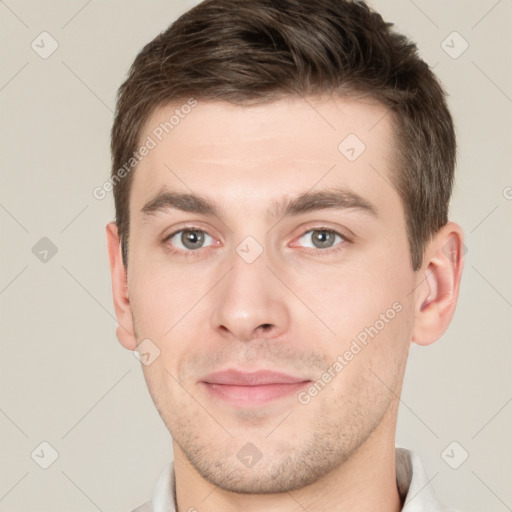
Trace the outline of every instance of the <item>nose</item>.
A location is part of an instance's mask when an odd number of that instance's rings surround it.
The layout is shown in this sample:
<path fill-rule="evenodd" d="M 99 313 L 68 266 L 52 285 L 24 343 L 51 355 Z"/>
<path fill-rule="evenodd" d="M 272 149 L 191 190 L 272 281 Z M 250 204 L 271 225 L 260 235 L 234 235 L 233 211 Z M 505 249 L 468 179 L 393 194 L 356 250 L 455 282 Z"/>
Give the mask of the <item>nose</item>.
<path fill-rule="evenodd" d="M 286 290 L 269 268 L 265 252 L 256 260 L 250 263 L 246 261 L 236 253 L 231 258 L 232 265 L 230 270 L 214 289 L 211 297 L 213 308 L 210 319 L 212 328 L 225 338 L 241 341 L 249 341 L 257 339 L 270 339 L 278 337 L 288 330 L 290 321 L 290 314 L 285 296 Z"/>

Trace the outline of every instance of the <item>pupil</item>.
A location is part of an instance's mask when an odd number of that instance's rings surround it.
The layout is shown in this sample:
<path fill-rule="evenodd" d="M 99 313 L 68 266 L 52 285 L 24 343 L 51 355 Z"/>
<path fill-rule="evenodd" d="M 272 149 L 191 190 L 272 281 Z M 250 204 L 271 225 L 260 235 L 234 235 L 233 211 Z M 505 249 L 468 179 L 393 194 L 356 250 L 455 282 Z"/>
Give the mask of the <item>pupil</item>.
<path fill-rule="evenodd" d="M 319 231 L 321 232 L 317 232 L 316 239 L 320 247 L 328 247 L 332 243 L 333 235 L 332 233 L 325 231 Z"/>
<path fill-rule="evenodd" d="M 204 233 L 197 231 L 188 231 L 183 233 L 182 238 L 183 243 L 186 247 L 191 249 L 195 249 L 201 246 L 204 240 Z"/>

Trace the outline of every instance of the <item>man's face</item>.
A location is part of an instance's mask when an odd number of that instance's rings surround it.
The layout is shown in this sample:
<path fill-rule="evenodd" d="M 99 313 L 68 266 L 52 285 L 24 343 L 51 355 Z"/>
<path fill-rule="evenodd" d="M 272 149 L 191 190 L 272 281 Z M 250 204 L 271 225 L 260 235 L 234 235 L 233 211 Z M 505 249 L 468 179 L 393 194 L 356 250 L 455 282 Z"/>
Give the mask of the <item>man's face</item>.
<path fill-rule="evenodd" d="M 175 442 L 175 456 L 184 455 L 203 476 L 221 488 L 249 493 L 286 491 L 306 485 L 339 466 L 358 449 L 393 442 L 398 393 L 399 395 L 412 329 L 415 276 L 411 266 L 403 206 L 389 178 L 394 165 L 391 120 L 382 107 L 347 99 L 310 98 L 285 100 L 262 106 L 242 107 L 226 103 L 200 102 L 144 159 L 135 172 L 130 199 L 130 232 L 128 290 L 138 344 L 148 338 L 161 355 L 143 369 L 150 393 Z M 210 202 L 217 212 L 198 210 L 190 198 L 180 204 L 186 211 L 153 200 L 162 193 L 195 195 Z M 306 193 L 337 192 L 344 189 L 345 206 L 328 202 L 302 200 L 286 213 L 283 205 Z M 170 117 L 179 105 L 158 109 L 149 121 L 141 142 Z M 279 372 L 289 378 L 270 374 L 246 375 L 258 371 Z"/>

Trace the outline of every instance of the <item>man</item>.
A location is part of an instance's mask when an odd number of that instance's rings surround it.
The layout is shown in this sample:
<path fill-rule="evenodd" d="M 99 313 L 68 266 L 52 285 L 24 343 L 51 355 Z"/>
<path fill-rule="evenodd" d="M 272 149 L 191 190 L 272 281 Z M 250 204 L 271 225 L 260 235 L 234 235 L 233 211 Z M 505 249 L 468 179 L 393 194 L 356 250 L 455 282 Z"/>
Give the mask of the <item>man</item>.
<path fill-rule="evenodd" d="M 139 353 L 150 394 L 173 439 L 174 460 L 163 472 L 151 500 L 136 511 L 300 511 L 447 511 L 435 498 L 416 454 L 394 446 L 399 399 L 410 342 L 428 345 L 445 333 L 455 311 L 462 270 L 463 229 L 447 219 L 456 153 L 454 130 L 442 88 L 412 44 L 363 3 L 345 0 L 208 0 L 188 12 L 146 46 L 137 57 L 120 91 L 112 134 L 113 178 L 117 222 L 108 224 L 107 231 L 119 341 L 126 348 Z"/>

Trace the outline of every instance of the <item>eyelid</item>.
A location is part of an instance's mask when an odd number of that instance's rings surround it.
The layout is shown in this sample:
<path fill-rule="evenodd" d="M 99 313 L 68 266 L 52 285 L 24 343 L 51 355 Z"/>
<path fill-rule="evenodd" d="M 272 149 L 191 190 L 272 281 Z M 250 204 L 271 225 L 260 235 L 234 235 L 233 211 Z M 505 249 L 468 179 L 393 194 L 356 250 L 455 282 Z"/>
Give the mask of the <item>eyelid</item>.
<path fill-rule="evenodd" d="M 182 225 L 174 229 L 168 234 L 163 237 L 162 243 L 167 244 L 173 237 L 181 232 L 186 231 L 199 231 L 204 233 L 209 236 L 213 239 L 212 245 L 219 245 L 217 242 L 216 237 L 209 232 L 209 230 L 196 224 L 185 224 L 187 225 Z M 173 248 L 176 252 L 185 253 L 195 253 L 199 252 L 202 248 L 194 250 L 190 250 L 186 251 L 179 249 Z M 204 248 L 212 247 L 208 246 Z"/>
<path fill-rule="evenodd" d="M 211 246 L 215 244 L 215 240 L 213 237 L 203 230 L 198 230 L 182 229 L 170 235 L 166 240 L 171 241 L 176 237 L 178 237 L 178 241 L 176 243 L 183 246 L 183 241 L 179 238 L 180 234 L 186 232 L 190 233 L 195 232 L 203 233 L 203 236 L 206 240 L 202 241 L 206 244 L 209 241 L 205 238 L 210 238 L 211 240 L 210 244 L 202 246 L 196 249 L 190 249 L 179 247 L 173 246 L 173 248 L 181 252 L 188 253 L 194 253 L 202 249 L 206 249 Z"/>
<path fill-rule="evenodd" d="M 316 231 L 324 231 L 332 233 L 339 236 L 344 240 L 333 247 L 324 249 L 314 248 L 303 248 L 315 254 L 329 254 L 341 250 L 340 246 L 343 246 L 347 243 L 352 243 L 352 236 L 349 237 L 344 230 L 337 229 L 323 225 L 314 225 L 306 228 L 302 228 L 301 233 L 293 240 L 298 240 L 308 233 Z M 163 242 L 164 244 L 168 245 L 168 241 L 172 239 L 177 234 L 183 231 L 200 231 L 211 237 L 215 241 L 212 245 L 194 250 L 184 250 L 173 247 L 169 250 L 174 253 L 181 254 L 187 256 L 194 256 L 200 253 L 202 249 L 208 249 L 208 248 L 218 244 L 215 237 L 206 229 L 194 224 L 183 225 L 175 229 L 169 234 L 164 237 Z"/>
<path fill-rule="evenodd" d="M 211 234 L 211 228 L 203 226 L 199 223 L 191 221 L 193 222 L 178 225 L 177 227 L 174 227 L 170 233 L 163 236 L 163 241 L 167 240 L 171 238 L 178 233 L 182 231 L 199 231 L 203 232 L 207 234 L 213 238 L 215 238 L 215 236 Z"/>
<path fill-rule="evenodd" d="M 327 232 L 332 233 L 339 236 L 343 241 L 334 246 L 325 249 L 305 247 L 304 250 L 311 252 L 315 254 L 329 254 L 343 249 L 344 245 L 352 243 L 352 237 L 347 236 L 344 231 L 330 227 L 326 226 L 318 225 L 320 226 L 312 226 L 306 229 L 302 229 L 301 234 L 294 238 L 294 242 L 290 244 L 293 248 L 297 246 L 297 241 L 309 233 L 317 231 L 323 231 Z"/>

